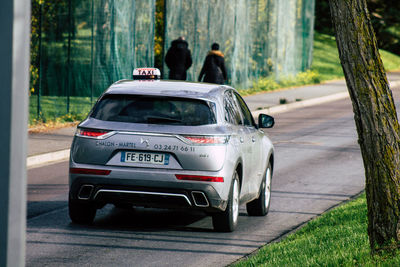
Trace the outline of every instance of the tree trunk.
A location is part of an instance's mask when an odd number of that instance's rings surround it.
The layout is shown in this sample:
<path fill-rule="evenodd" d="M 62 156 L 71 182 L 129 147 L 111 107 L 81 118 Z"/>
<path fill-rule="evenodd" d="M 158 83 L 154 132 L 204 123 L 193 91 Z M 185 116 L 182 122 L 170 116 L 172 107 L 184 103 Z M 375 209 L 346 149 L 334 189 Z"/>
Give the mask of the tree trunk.
<path fill-rule="evenodd" d="M 399 187 L 400 171 L 399 126 L 395 106 L 377 46 L 377 42 L 372 27 L 365 0 L 329 0 L 332 19 L 335 29 L 340 58 L 352 102 L 356 126 L 365 169 L 366 183 L 366 193 L 368 209 L 368 233 L 372 252 L 396 248 L 400 243 L 400 192 Z"/>

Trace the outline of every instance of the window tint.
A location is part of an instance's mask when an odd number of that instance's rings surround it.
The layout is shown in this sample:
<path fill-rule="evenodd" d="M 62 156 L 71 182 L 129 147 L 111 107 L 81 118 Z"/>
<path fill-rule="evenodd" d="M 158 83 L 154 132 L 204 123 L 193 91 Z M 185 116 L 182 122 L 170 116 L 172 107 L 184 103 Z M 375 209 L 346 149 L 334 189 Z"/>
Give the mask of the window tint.
<path fill-rule="evenodd" d="M 254 120 L 252 115 L 246 104 L 240 95 L 235 92 L 235 95 L 240 108 L 243 115 L 244 123 L 244 125 L 249 126 L 255 126 Z"/>
<path fill-rule="evenodd" d="M 178 98 L 143 96 L 121 95 L 105 95 L 94 108 L 91 117 L 105 121 L 112 121 L 138 123 L 164 124 L 185 125 L 199 125 L 212 124 L 216 123 L 215 116 L 212 108 L 212 104 L 202 100 Z"/>
<path fill-rule="evenodd" d="M 241 116 L 239 112 L 231 91 L 226 91 L 225 93 L 224 100 L 224 104 L 225 120 L 230 123 L 238 125 L 242 124 L 242 121 Z"/>

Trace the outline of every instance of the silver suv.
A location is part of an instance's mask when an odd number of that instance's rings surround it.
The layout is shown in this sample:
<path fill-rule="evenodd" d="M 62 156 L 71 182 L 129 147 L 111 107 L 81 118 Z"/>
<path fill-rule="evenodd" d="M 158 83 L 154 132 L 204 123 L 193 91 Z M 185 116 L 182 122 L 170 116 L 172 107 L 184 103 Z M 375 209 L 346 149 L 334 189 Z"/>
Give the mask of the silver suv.
<path fill-rule="evenodd" d="M 231 87 L 212 84 L 149 80 L 124 80 L 115 83 L 101 96 L 86 119 L 79 125 L 71 147 L 69 178 L 69 214 L 72 222 L 85 224 L 92 223 L 97 210 L 109 203 L 122 207 L 136 206 L 162 208 L 193 209 L 201 210 L 212 216 L 214 229 L 218 231 L 233 231 L 237 224 L 240 204 L 247 203 L 248 215 L 264 216 L 268 213 L 271 194 L 271 182 L 274 159 L 274 149 L 272 143 L 261 128 L 273 127 L 274 119 L 266 114 L 260 114 L 257 125 L 244 101 L 237 91 Z"/>

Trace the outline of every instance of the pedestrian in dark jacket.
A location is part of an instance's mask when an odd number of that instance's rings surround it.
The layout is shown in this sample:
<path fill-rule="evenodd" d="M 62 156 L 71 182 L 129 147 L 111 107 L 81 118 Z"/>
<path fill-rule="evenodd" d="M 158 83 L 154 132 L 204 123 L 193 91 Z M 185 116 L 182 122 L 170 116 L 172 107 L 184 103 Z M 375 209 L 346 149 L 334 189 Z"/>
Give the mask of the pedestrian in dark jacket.
<path fill-rule="evenodd" d="M 219 50 L 219 46 L 217 43 L 213 43 L 211 47 L 212 50 L 208 52 L 208 54 L 206 57 L 198 79 L 201 82 L 204 75 L 204 82 L 220 84 L 224 84 L 224 83 L 227 78 L 227 72 L 225 66 L 223 53 Z"/>
<path fill-rule="evenodd" d="M 167 65 L 170 70 L 169 75 L 169 79 L 178 80 L 186 80 L 186 72 L 192 64 L 191 52 L 188 48 L 188 44 L 184 37 L 179 37 L 179 38 L 171 42 L 171 46 L 166 54 L 165 61 Z"/>

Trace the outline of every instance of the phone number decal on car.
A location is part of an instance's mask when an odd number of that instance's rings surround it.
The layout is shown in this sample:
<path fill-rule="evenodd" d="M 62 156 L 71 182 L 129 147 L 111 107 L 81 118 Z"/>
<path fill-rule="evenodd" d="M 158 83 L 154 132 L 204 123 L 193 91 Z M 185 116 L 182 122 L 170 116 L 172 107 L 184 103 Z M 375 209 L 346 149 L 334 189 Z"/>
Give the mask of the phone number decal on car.
<path fill-rule="evenodd" d="M 155 144 L 153 148 L 156 150 L 171 151 L 191 152 L 195 152 L 195 148 L 193 147 L 184 146 L 170 145 Z"/>

